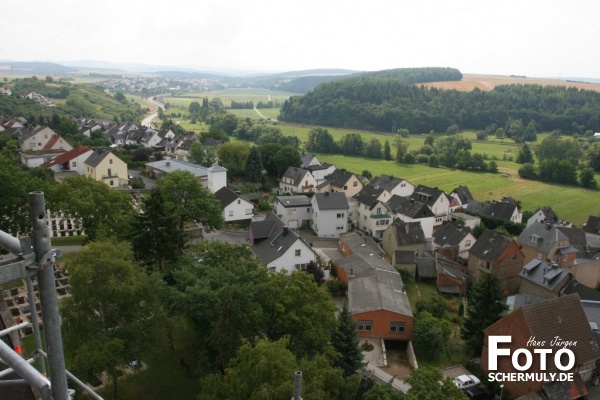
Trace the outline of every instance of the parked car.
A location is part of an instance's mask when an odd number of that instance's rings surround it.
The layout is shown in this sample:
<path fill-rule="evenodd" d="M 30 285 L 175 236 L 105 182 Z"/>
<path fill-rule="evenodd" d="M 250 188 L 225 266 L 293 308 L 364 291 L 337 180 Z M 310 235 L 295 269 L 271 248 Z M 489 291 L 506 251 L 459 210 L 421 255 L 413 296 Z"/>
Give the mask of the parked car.
<path fill-rule="evenodd" d="M 133 358 L 128 361 L 128 365 L 132 368 L 134 369 L 138 369 L 142 367 L 142 362 L 137 358 Z"/>
<path fill-rule="evenodd" d="M 463 390 L 469 389 L 480 385 L 480 381 L 476 376 L 472 375 L 459 375 L 461 376 L 457 376 L 454 380 L 455 385 L 459 388 Z"/>
<path fill-rule="evenodd" d="M 470 400 L 493 400 L 495 399 L 495 395 L 488 389 L 484 387 L 474 387 L 469 389 L 465 390 L 465 393 Z"/>

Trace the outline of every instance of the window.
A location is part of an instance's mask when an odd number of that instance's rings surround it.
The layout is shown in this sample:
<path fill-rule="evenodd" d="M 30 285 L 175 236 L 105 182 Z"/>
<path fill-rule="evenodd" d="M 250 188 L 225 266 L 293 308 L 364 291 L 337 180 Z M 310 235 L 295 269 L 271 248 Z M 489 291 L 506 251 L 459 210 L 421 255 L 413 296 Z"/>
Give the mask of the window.
<path fill-rule="evenodd" d="M 466 248 L 467 247 L 471 245 L 471 240 L 467 240 L 465 243 Z"/>
<path fill-rule="evenodd" d="M 237 201 L 238 206 L 240 203 L 241 205 L 241 201 L 239 198 Z"/>
<path fill-rule="evenodd" d="M 389 220 L 387 219 L 380 219 L 382 220 L 377 220 L 376 222 L 376 226 L 385 226 L 389 224 Z"/>
<path fill-rule="evenodd" d="M 376 210 L 376 214 L 380 215 L 381 213 L 381 207 L 378 207 Z"/>
<path fill-rule="evenodd" d="M 112 172 L 110 168 L 108 170 L 108 175 L 109 177 L 112 176 Z"/>
<path fill-rule="evenodd" d="M 343 188 L 343 190 L 347 190 L 348 186 L 347 188 L 347 185 L 344 185 Z"/>
<path fill-rule="evenodd" d="M 301 255 L 301 249 L 296 249 L 295 252 L 295 257 L 300 257 Z"/>
<path fill-rule="evenodd" d="M 343 231 L 345 228 L 346 227 L 342 225 L 338 225 L 337 227 L 336 225 L 336 231 Z"/>
<path fill-rule="evenodd" d="M 307 208 L 307 213 L 311 213 L 311 208 Z"/>
<path fill-rule="evenodd" d="M 253 214 L 253 210 L 251 207 L 250 209 L 246 209 L 245 211 L 245 215 L 249 215 Z"/>
<path fill-rule="evenodd" d="M 343 213 L 337 213 L 337 215 L 336 215 L 338 219 L 344 218 L 345 216 L 345 214 Z"/>
<path fill-rule="evenodd" d="M 109 159 L 109 164 L 113 164 L 113 159 Z"/>
<path fill-rule="evenodd" d="M 360 331 L 372 331 L 372 327 L 373 323 L 372 321 L 358 321 L 357 324 L 357 330 Z"/>
<path fill-rule="evenodd" d="M 516 252 L 515 254 L 512 255 L 511 260 L 516 260 L 517 256 Z"/>
<path fill-rule="evenodd" d="M 401 187 L 406 187 L 406 183 L 401 183 Z"/>
<path fill-rule="evenodd" d="M 353 187 L 357 187 L 358 186 L 358 182 L 356 181 L 353 182 Z"/>
<path fill-rule="evenodd" d="M 438 223 L 442 222 L 443 218 L 441 217 L 437 218 L 436 217 L 435 222 Z"/>
<path fill-rule="evenodd" d="M 287 212 L 288 215 L 292 215 L 293 214 L 293 210 L 292 209 L 288 209 Z"/>
<path fill-rule="evenodd" d="M 109 186 L 111 186 L 111 188 L 114 184 L 113 180 L 110 180 L 109 182 Z"/>
<path fill-rule="evenodd" d="M 233 210 L 229 210 L 229 216 L 232 217 L 233 215 Z"/>
<path fill-rule="evenodd" d="M 76 167 L 77 165 L 76 161 L 72 161 L 71 166 L 72 167 Z"/>
<path fill-rule="evenodd" d="M 391 321 L 390 324 L 390 332 L 393 333 L 404 333 L 405 331 L 405 326 L 406 326 L 405 322 L 395 321 Z"/>

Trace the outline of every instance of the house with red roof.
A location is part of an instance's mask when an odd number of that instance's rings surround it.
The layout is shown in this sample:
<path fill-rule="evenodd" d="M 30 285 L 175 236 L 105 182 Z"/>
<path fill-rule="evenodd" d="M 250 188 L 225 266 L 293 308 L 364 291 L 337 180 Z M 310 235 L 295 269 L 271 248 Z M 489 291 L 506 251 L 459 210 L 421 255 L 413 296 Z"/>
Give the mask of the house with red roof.
<path fill-rule="evenodd" d="M 76 172 L 80 175 L 85 175 L 85 170 L 84 161 L 94 152 L 89 146 L 79 146 L 75 148 L 59 155 L 41 165 L 41 167 L 49 169 L 56 173 L 60 173 L 69 171 Z"/>

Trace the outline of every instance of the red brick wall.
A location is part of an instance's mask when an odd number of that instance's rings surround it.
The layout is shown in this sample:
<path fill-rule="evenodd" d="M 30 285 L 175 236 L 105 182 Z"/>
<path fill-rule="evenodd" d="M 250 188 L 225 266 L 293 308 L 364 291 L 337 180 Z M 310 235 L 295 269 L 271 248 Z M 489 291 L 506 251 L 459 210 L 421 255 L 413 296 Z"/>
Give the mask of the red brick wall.
<path fill-rule="evenodd" d="M 514 349 L 521 348 L 528 348 L 527 342 L 532 335 L 527 326 L 522 310 L 520 309 L 505 317 L 500 321 L 492 325 L 484 330 L 484 344 L 481 359 L 481 367 L 484 373 L 493 372 L 503 373 L 520 372 L 512 367 L 511 357 L 502 356 L 498 358 L 498 371 L 488 371 L 488 339 L 489 335 L 508 335 L 512 336 L 512 342 L 510 345 L 502 343 L 497 347 Z M 502 382 L 505 386 L 505 390 L 515 397 L 520 397 L 532 391 L 537 392 L 541 390 L 542 382 L 532 382 Z M 531 368 L 523 372 L 532 373 L 540 372 L 539 357 L 534 356 Z"/>
<path fill-rule="evenodd" d="M 357 321 L 373 321 L 373 330 L 369 332 L 367 331 L 358 331 L 357 336 L 361 338 L 375 337 L 379 338 L 399 340 L 410 340 L 412 331 L 413 318 L 384 310 L 378 310 L 353 315 L 353 318 Z M 390 322 L 393 321 L 405 322 L 405 333 L 394 333 L 390 332 Z"/>

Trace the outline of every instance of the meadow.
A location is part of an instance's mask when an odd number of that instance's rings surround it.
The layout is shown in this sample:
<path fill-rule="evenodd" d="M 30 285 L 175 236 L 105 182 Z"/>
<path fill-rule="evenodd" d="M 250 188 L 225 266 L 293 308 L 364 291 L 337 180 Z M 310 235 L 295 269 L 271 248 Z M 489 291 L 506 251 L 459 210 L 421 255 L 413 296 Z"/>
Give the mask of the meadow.
<path fill-rule="evenodd" d="M 466 131 L 459 134 L 472 141 L 472 152 L 484 153 L 488 159 L 496 158 L 500 172 L 496 174 L 463 171 L 444 168 L 432 168 L 422 165 L 398 164 L 391 161 L 317 153 L 319 160 L 328 162 L 357 173 L 367 170 L 376 175 L 387 174 L 405 178 L 415 185 L 421 184 L 442 189 L 448 193 L 460 185 L 466 185 L 477 200 L 484 201 L 510 196 L 521 201 L 524 210 L 533 212 L 544 206 L 551 206 L 561 219 L 570 221 L 580 226 L 586 221 L 589 215 L 600 215 L 600 192 L 571 186 L 559 185 L 521 179 L 518 175 L 518 169 L 522 166 L 513 161 L 520 146 L 509 139 L 498 139 L 491 136 L 485 141 L 477 141 L 475 131 Z M 228 90 L 191 94 L 190 97 L 164 98 L 176 109 L 171 112 L 182 112 L 182 117 L 186 115 L 190 102 L 206 96 L 210 99 L 218 97 L 227 105 L 231 100 L 240 101 L 251 100 L 256 102 L 268 94 L 273 99 L 284 100 L 294 94 L 257 89 L 228 89 Z M 388 139 L 392 144 L 394 136 L 390 133 L 376 132 L 337 128 L 326 128 L 336 141 L 349 133 L 360 133 L 366 142 L 376 137 L 382 144 Z M 303 143 L 307 142 L 310 130 L 315 126 L 290 124 L 274 121 L 284 135 L 296 135 Z M 426 135 L 412 134 L 406 140 L 410 150 L 418 149 L 423 145 Z M 242 118 L 257 120 L 262 118 L 253 110 L 226 110 Z M 184 128 L 198 132 L 209 128 L 202 123 L 192 124 L 185 120 L 180 123 Z M 274 120 L 278 115 L 279 109 L 259 109 L 263 115 Z M 547 137 L 548 133 L 538 134 L 534 146 Z"/>

